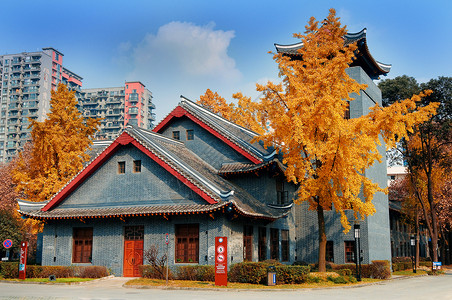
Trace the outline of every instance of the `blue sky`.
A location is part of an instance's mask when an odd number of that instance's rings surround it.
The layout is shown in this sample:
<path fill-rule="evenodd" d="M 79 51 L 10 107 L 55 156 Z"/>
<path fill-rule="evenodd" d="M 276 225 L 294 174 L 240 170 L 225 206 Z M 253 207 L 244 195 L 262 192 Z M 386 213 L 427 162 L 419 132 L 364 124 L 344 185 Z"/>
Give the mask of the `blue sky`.
<path fill-rule="evenodd" d="M 44 47 L 54 47 L 64 54 L 63 65 L 84 78 L 83 86 L 87 88 L 121 86 L 126 81 L 140 80 L 153 93 L 158 121 L 165 117 L 179 102 L 179 95 L 195 100 L 209 88 L 229 100 L 234 92 L 241 92 L 254 98 L 258 96 L 254 88 L 256 82 L 278 81 L 277 67 L 268 51 L 274 51 L 273 43 L 288 44 L 299 42 L 291 36 L 296 32 L 303 32 L 308 20 L 311 16 L 321 20 L 327 16 L 329 8 L 333 7 L 350 32 L 357 32 L 366 26 L 369 49 L 375 59 L 384 63 L 392 64 L 392 70 L 386 78 L 392 78 L 404 74 L 415 77 L 420 83 L 439 76 L 451 76 L 452 64 L 451 54 L 452 44 L 452 1 L 408 1 L 400 0 L 384 1 L 347 0 L 325 1 L 265 1 L 211 1 L 132 1 L 98 0 L 58 1 L 2 0 L 1 8 L 3 29 L 1 35 L 0 54 L 39 50 Z"/>

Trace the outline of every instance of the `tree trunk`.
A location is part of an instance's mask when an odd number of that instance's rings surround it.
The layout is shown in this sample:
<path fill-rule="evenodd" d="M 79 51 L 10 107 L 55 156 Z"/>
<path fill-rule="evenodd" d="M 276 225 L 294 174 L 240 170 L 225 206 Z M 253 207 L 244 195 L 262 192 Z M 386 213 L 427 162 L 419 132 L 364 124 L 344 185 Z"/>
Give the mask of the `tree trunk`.
<path fill-rule="evenodd" d="M 415 233 L 415 241 L 416 239 L 415 246 L 415 262 L 416 270 L 419 266 L 420 246 L 419 227 L 419 213 L 418 208 L 416 208 Z"/>
<path fill-rule="evenodd" d="M 433 195 L 433 181 L 431 177 L 431 171 L 427 173 L 427 196 L 430 207 L 430 214 L 432 222 L 432 233 L 431 237 L 432 245 L 432 260 L 436 262 L 438 261 L 438 223 Z M 431 168 L 428 169 L 431 170 Z"/>
<path fill-rule="evenodd" d="M 326 272 L 326 246 L 327 242 L 325 228 L 324 211 L 320 204 L 318 204 L 317 209 L 318 220 L 319 236 L 319 257 L 318 264 L 319 272 Z"/>

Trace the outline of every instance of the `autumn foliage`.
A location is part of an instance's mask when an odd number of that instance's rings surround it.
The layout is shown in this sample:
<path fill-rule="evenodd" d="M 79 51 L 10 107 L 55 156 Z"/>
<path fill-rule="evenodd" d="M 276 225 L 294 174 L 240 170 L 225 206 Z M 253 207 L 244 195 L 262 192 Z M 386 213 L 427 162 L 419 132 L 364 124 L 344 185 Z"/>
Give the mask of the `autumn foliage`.
<path fill-rule="evenodd" d="M 260 116 L 258 107 L 259 103 L 255 102 L 249 97 L 245 96 L 241 93 L 236 93 L 232 96 L 237 102 L 237 106 L 233 103 L 228 104 L 223 97 L 219 96 L 217 92 L 213 92 L 208 88 L 203 96 L 202 94 L 197 102 L 197 103 L 225 118 L 241 126 L 256 132 L 256 133 L 263 134 L 264 130 L 261 125 L 263 119 Z"/>
<path fill-rule="evenodd" d="M 257 103 L 244 108 L 244 115 L 252 115 L 260 125 L 262 134 L 260 138 L 267 146 L 276 147 L 283 155 L 283 161 L 287 166 L 285 174 L 288 180 L 299 186 L 297 203 L 308 201 L 311 209 L 317 211 L 319 222 L 319 253 L 320 271 L 324 271 L 326 238 L 323 211 L 334 208 L 340 215 L 345 232 L 349 231 L 350 225 L 345 210 L 353 210 L 356 219 L 374 214 L 375 210 L 372 200 L 375 192 L 387 192 L 367 177 L 365 171 L 376 161 L 381 161 L 380 148 L 382 139 L 390 149 L 398 140 L 407 136 L 416 125 L 429 119 L 435 113 L 438 103 L 433 103 L 420 108 L 415 105 L 431 92 L 428 91 L 384 108 L 377 104 L 365 115 L 351 119 L 346 117 L 350 102 L 354 100 L 354 95 L 368 87 L 358 83 L 347 75 L 346 70 L 352 62 L 357 48 L 356 44 L 344 45 L 343 37 L 347 34 L 346 26 L 342 27 L 332 8 L 329 15 L 321 24 L 312 17 L 309 21 L 304 34 L 293 34 L 303 42 L 303 47 L 298 50 L 302 59 L 293 59 L 280 53 L 274 54 L 274 59 L 278 65 L 282 82 L 278 84 L 270 82 L 264 85 L 257 84 L 257 89 L 262 95 Z M 232 114 L 237 107 L 216 101 L 214 109 L 226 117 L 224 110 L 232 110 Z"/>
<path fill-rule="evenodd" d="M 100 119 L 84 118 L 78 110 L 76 106 L 77 101 L 74 95 L 75 91 L 69 91 L 65 85 L 60 84 L 57 91 L 52 91 L 52 97 L 50 102 L 51 108 L 46 120 L 42 122 L 30 119 L 32 131 L 31 133 L 33 144 L 31 155 L 28 159 L 21 154 L 13 174 L 14 179 L 17 184 L 17 191 L 29 201 L 45 201 L 58 191 L 74 176 L 82 169 L 84 163 L 90 158 L 86 152 L 91 143 L 90 137 L 96 132 Z"/>

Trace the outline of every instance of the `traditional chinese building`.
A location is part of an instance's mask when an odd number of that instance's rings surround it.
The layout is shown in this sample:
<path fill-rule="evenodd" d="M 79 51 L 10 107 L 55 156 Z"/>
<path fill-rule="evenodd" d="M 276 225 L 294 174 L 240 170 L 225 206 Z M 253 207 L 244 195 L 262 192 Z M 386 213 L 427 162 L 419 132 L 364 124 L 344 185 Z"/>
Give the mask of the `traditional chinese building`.
<path fill-rule="evenodd" d="M 272 258 L 291 264 L 295 259 L 294 250 L 295 234 L 291 200 L 296 187 L 283 182 L 283 167 L 273 150 L 263 148 L 261 144 L 252 141 L 256 134 L 216 115 L 186 99 L 182 99 L 179 105 L 156 128 L 154 132 L 129 125 L 122 134 L 102 151 L 95 151 L 96 157 L 58 193 L 46 203 L 39 204 L 19 201 L 22 215 L 44 221 L 42 265 L 93 264 L 107 266 L 117 275 L 130 276 L 139 276 L 138 266 L 143 264 L 143 251 L 153 245 L 157 246 L 162 254 L 166 251 L 164 235 L 169 234 L 169 260 L 171 266 L 185 264 L 214 264 L 214 237 L 223 236 L 228 238 L 228 262 L 233 263 L 245 260 L 255 261 Z"/>
<path fill-rule="evenodd" d="M 143 263 L 143 252 L 154 244 L 162 254 L 166 250 L 165 235 L 169 236 L 169 266 L 189 264 L 214 265 L 214 237 L 223 236 L 228 238 L 228 263 L 274 259 L 290 264 L 295 261 L 316 262 L 318 253 L 317 213 L 308 210 L 308 204 L 293 205 L 297 187 L 284 179 L 285 168 L 276 152 L 255 141 L 257 134 L 222 118 L 183 97 L 178 106 L 152 131 L 128 125 L 122 134 L 105 148 L 94 148 L 92 161 L 58 193 L 46 203 L 37 204 L 19 201 L 21 215 L 44 221 L 42 260 L 43 265 L 93 264 L 107 266 L 117 275 L 138 277 L 138 266 Z M 350 103 L 350 118 L 366 114 L 375 103 L 381 104 L 381 92 L 372 80 L 388 72 L 390 67 L 373 59 L 367 48 L 365 31 L 345 36 L 345 43 L 358 42 L 357 58 L 346 72 L 360 83 L 366 83 L 368 87 Z M 378 259 L 391 259 L 388 200 L 386 195 L 377 192 L 373 201 L 378 212 L 361 223 L 361 244 L 363 264 Z M 352 262 L 355 244 L 353 233 L 343 234 L 338 214 L 333 211 L 325 212 L 328 259 L 336 263 Z M 385 155 L 381 161 L 365 171 L 366 175 L 382 187 L 387 186 Z M 302 44 L 276 45 L 276 50 L 296 59 Z M 351 211 L 348 219 L 354 220 Z M 383 144 L 379 149 L 384 154 Z"/>

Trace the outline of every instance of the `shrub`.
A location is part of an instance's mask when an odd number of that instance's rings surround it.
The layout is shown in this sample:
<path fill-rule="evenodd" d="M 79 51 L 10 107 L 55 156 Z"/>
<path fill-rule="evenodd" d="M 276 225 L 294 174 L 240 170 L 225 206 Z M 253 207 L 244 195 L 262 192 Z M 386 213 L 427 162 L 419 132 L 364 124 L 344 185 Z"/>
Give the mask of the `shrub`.
<path fill-rule="evenodd" d="M 310 267 L 308 266 L 293 266 L 279 265 L 281 266 L 276 266 L 276 279 L 278 283 L 291 284 L 295 284 L 305 282 L 308 276 L 310 271 Z"/>
<path fill-rule="evenodd" d="M 58 278 L 78 277 L 83 278 L 98 278 L 108 276 L 109 274 L 106 267 L 102 266 L 47 266 L 31 265 L 27 265 L 26 272 L 26 278 L 47 278 L 51 275 L 54 275 Z M 18 263 L 2 263 L 0 266 L 0 274 L 5 278 L 18 278 Z"/>
<path fill-rule="evenodd" d="M 267 275 L 267 265 L 263 263 L 251 262 L 243 262 L 232 265 L 228 274 L 228 280 L 232 282 L 249 283 L 255 284 L 264 283 Z"/>
<path fill-rule="evenodd" d="M 166 268 L 167 254 L 159 255 L 159 251 L 157 246 L 153 245 L 152 245 L 145 251 L 144 251 L 143 255 L 145 259 L 149 264 L 152 268 L 152 278 L 162 279 L 166 278 Z"/>
<path fill-rule="evenodd" d="M 318 283 L 324 281 L 323 278 L 315 276 L 308 275 L 306 279 L 306 282 L 309 283 Z"/>
<path fill-rule="evenodd" d="M 177 270 L 176 277 L 177 279 L 181 280 L 204 281 L 215 281 L 215 267 L 210 265 L 200 265 L 196 266 L 179 266 Z"/>
<path fill-rule="evenodd" d="M 102 266 L 86 266 L 82 267 L 78 267 L 82 269 L 78 271 L 80 272 L 77 276 L 77 277 L 86 278 L 98 278 L 105 277 L 109 275 L 109 273 L 106 267 Z"/>
<path fill-rule="evenodd" d="M 411 261 L 409 262 L 399 262 L 393 263 L 393 271 L 401 271 L 409 269 L 413 268 L 412 267 L 412 263 Z M 431 262 L 430 265 L 431 267 Z"/>
<path fill-rule="evenodd" d="M 156 272 L 155 268 L 153 266 L 149 265 L 142 265 L 138 268 L 140 268 L 140 271 L 141 277 L 145 278 L 162 279 L 166 279 L 166 267 L 161 271 L 163 271 L 163 275 L 161 272 Z M 172 273 L 171 269 L 168 269 L 168 277 L 169 279 L 173 279 L 174 277 Z"/>
<path fill-rule="evenodd" d="M 390 278 L 391 274 L 390 269 L 390 265 L 389 261 L 385 260 L 373 260 L 370 266 L 370 276 L 371 278 L 380 279 L 386 279 Z"/>
<path fill-rule="evenodd" d="M 0 263 L 0 275 L 5 278 L 18 278 L 18 262 L 4 262 Z"/>
<path fill-rule="evenodd" d="M 354 264 L 331 264 L 332 270 L 338 273 L 339 272 L 344 272 L 348 275 L 352 275 L 356 276 L 356 265 Z M 346 271 L 341 271 L 343 270 L 348 270 Z"/>
<path fill-rule="evenodd" d="M 311 271 L 316 272 L 318 272 L 318 263 L 314 263 L 316 264 L 309 264 L 310 268 L 311 266 Z M 326 268 L 327 272 L 333 270 L 333 265 L 335 264 L 328 262 L 326 262 Z"/>
<path fill-rule="evenodd" d="M 341 276 L 350 276 L 352 275 L 352 271 L 349 269 L 338 269 L 340 270 L 335 270 L 335 272 L 339 274 Z"/>
<path fill-rule="evenodd" d="M 267 269 L 271 264 L 267 261 L 265 262 L 244 262 L 235 264 L 231 266 L 231 269 L 228 275 L 231 282 L 236 282 L 258 284 L 262 284 L 266 283 L 267 277 Z M 307 280 L 310 270 L 310 266 L 290 266 L 277 263 L 275 267 L 276 275 L 276 279 L 278 283 L 283 283 L 287 284 L 294 283 L 301 283 Z"/>
<path fill-rule="evenodd" d="M 348 283 L 347 279 L 342 276 L 335 277 L 329 276 L 328 275 L 327 280 L 332 282 L 336 284 L 344 284 Z"/>
<path fill-rule="evenodd" d="M 41 274 L 38 276 L 41 278 L 46 278 L 50 276 L 51 275 L 55 275 L 57 279 L 58 278 L 62 278 L 75 277 L 75 271 L 73 266 L 43 266 Z"/>

